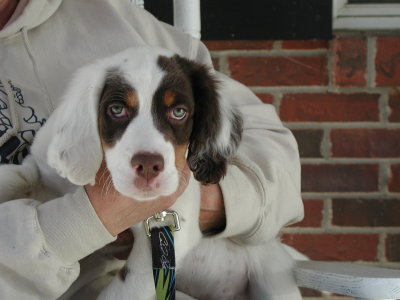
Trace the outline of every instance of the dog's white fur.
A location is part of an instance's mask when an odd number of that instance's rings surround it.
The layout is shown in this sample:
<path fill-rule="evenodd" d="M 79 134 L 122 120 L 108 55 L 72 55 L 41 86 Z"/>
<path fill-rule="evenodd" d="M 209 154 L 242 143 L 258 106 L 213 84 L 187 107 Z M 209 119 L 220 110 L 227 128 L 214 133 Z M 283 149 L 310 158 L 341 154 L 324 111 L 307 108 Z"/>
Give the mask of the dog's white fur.
<path fill-rule="evenodd" d="M 150 200 L 159 195 L 168 195 L 175 191 L 179 183 L 178 172 L 175 167 L 174 149 L 172 144 L 166 140 L 153 123 L 151 107 L 151 100 L 158 85 L 165 74 L 157 65 L 156 60 L 159 55 L 170 57 L 174 54 L 162 49 L 144 47 L 131 49 L 82 69 L 76 74 L 68 89 L 63 102 L 36 136 L 30 155 L 21 166 L 0 166 L 0 192 L 3 200 L 29 196 L 38 199 L 49 199 L 75 190 L 77 186 L 95 183 L 95 176 L 104 158 L 109 169 L 116 189 L 123 194 L 144 201 Z M 178 290 L 188 292 L 200 299 L 248 299 L 248 294 L 253 299 L 281 299 L 288 300 L 301 299 L 291 274 L 292 260 L 277 240 L 261 246 L 238 245 L 226 239 L 214 240 L 204 239 L 198 227 L 200 204 L 199 184 L 192 178 L 184 193 L 171 208 L 181 215 L 182 228 L 175 236 Z M 107 70 L 117 67 L 125 80 L 135 88 L 141 105 L 138 114 L 128 126 L 120 139 L 111 149 L 107 149 L 104 157 L 97 124 L 98 101 L 104 84 Z M 132 226 L 135 239 L 132 251 L 127 262 L 129 272 L 124 282 L 117 275 L 107 288 L 99 295 L 99 299 L 139 299 L 143 300 L 155 298 L 154 284 L 152 275 L 150 242 L 143 229 L 142 224 Z M 151 193 L 142 194 L 133 184 L 136 175 L 132 170 L 130 162 L 133 155 L 139 152 L 156 152 L 162 154 L 165 162 L 165 170 L 157 177 Z M 222 119 L 220 131 L 216 139 L 208 144 L 214 152 L 223 153 L 228 157 L 234 153 L 230 138 L 234 108 L 229 103 L 219 102 Z"/>

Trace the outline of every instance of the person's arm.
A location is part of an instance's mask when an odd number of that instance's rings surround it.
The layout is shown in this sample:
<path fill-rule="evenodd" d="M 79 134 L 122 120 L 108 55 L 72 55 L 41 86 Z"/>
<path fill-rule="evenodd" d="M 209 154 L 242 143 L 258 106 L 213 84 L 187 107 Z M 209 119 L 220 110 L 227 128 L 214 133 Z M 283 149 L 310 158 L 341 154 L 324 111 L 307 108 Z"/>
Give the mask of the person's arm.
<path fill-rule="evenodd" d="M 300 188 L 300 164 L 297 144 L 292 134 L 280 121 L 272 105 L 263 104 L 250 90 L 241 84 L 221 74 L 217 74 L 222 86 L 220 93 L 221 97 L 228 97 L 237 107 L 244 117 L 244 129 L 241 143 L 237 155 L 228 168 L 227 174 L 220 184 L 225 205 L 226 219 L 225 229 L 216 237 L 229 237 L 239 243 L 261 243 L 275 238 L 279 233 L 282 227 L 300 220 L 303 216 L 303 207 Z"/>
<path fill-rule="evenodd" d="M 0 204 L 0 299 L 54 299 L 63 294 L 78 276 L 80 269 L 78 260 L 115 239 L 104 227 L 99 220 L 82 187 L 75 192 L 42 204 L 32 199 L 25 199 L 13 200 Z"/>
<path fill-rule="evenodd" d="M 211 193 L 204 193 L 203 204 L 211 194 L 214 200 L 210 203 L 216 210 L 226 214 L 219 217 L 217 213 L 209 212 L 204 213 L 213 216 L 217 219 L 215 223 L 220 225 L 221 232 L 214 237 L 228 237 L 239 243 L 256 244 L 276 238 L 282 227 L 303 219 L 304 210 L 301 195 L 301 186 L 300 179 L 301 171 L 298 147 L 293 135 L 281 122 L 273 106 L 262 103 L 252 91 L 242 84 L 216 71 L 215 75 L 220 84 L 220 97 L 224 97 L 233 103 L 242 114 L 244 122 L 242 140 L 237 155 L 228 167 L 227 176 L 218 184 L 223 194 L 221 195 L 215 186 L 210 189 Z M 193 58 L 211 66 L 210 54 L 202 43 L 193 39 L 193 49 L 198 49 Z M 218 204 L 219 195 L 223 197 L 224 205 Z M 204 208 L 211 207 L 208 203 Z"/>

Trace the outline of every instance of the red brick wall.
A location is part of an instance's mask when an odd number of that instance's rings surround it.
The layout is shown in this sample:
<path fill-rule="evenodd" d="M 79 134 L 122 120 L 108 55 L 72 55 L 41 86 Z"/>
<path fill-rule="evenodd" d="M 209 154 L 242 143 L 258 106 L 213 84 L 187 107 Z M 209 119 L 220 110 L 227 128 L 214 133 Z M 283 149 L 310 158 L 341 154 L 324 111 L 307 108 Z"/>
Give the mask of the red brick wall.
<path fill-rule="evenodd" d="M 337 37 L 331 41 L 314 41 L 206 42 L 213 55 L 215 65 L 218 69 L 250 87 L 263 101 L 274 105 L 285 123 L 293 132 L 297 139 L 302 160 L 302 189 L 306 212 L 304 221 L 284 230 L 283 240 L 297 248 L 314 260 L 360 261 L 391 265 L 400 262 L 400 35 L 391 37 L 370 36 L 366 37 Z"/>

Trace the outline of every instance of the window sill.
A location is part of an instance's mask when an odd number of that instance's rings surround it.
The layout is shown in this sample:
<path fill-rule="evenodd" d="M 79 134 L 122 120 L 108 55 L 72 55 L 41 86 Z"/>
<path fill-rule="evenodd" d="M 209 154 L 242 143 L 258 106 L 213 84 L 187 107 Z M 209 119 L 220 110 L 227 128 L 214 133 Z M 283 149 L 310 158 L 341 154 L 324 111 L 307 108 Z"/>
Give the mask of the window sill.
<path fill-rule="evenodd" d="M 333 0 L 333 28 L 335 31 L 350 30 L 365 31 L 388 30 L 396 30 L 400 29 L 400 4 L 348 4 L 346 0 Z"/>

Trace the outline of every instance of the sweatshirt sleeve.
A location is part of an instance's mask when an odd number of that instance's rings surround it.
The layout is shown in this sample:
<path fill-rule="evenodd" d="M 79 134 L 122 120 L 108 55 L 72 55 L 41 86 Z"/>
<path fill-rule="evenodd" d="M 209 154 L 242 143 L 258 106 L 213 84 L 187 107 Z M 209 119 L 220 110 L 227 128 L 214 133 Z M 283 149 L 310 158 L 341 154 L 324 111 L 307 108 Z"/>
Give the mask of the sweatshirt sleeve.
<path fill-rule="evenodd" d="M 43 203 L 30 199 L 20 199 L 10 201 L 0 204 L 0 292 L 2 299 L 56 299 L 64 293 L 78 276 L 80 271 L 79 260 L 115 239 L 111 236 L 98 218 L 87 197 L 83 188 L 79 188 L 74 194 L 68 194 L 62 197 Z"/>
<path fill-rule="evenodd" d="M 284 226 L 300 221 L 303 217 L 304 211 L 301 195 L 301 168 L 297 143 L 293 135 L 282 123 L 272 105 L 262 103 L 252 91 L 242 84 L 216 71 L 216 76 L 220 84 L 220 97 L 225 97 L 234 104 L 241 113 L 244 121 L 242 140 L 236 158 L 229 164 L 226 176 L 220 183 L 224 198 L 227 222 L 225 230 L 214 237 L 229 237 L 237 243 L 256 244 L 265 242 L 275 238 Z M 192 50 L 195 60 L 211 65 L 210 53 L 201 42 L 193 40 Z"/>
<path fill-rule="evenodd" d="M 238 106 L 244 117 L 244 130 L 241 144 L 237 155 L 228 168 L 227 174 L 220 184 L 224 197 L 227 221 L 225 230 L 219 235 L 223 237 L 229 237 L 237 243 L 256 244 L 265 242 L 275 238 L 283 227 L 301 220 L 303 216 L 303 207 L 300 189 L 300 166 L 296 143 L 290 131 L 283 126 L 276 115 L 274 108 L 270 105 L 258 104 L 243 105 Z"/>

